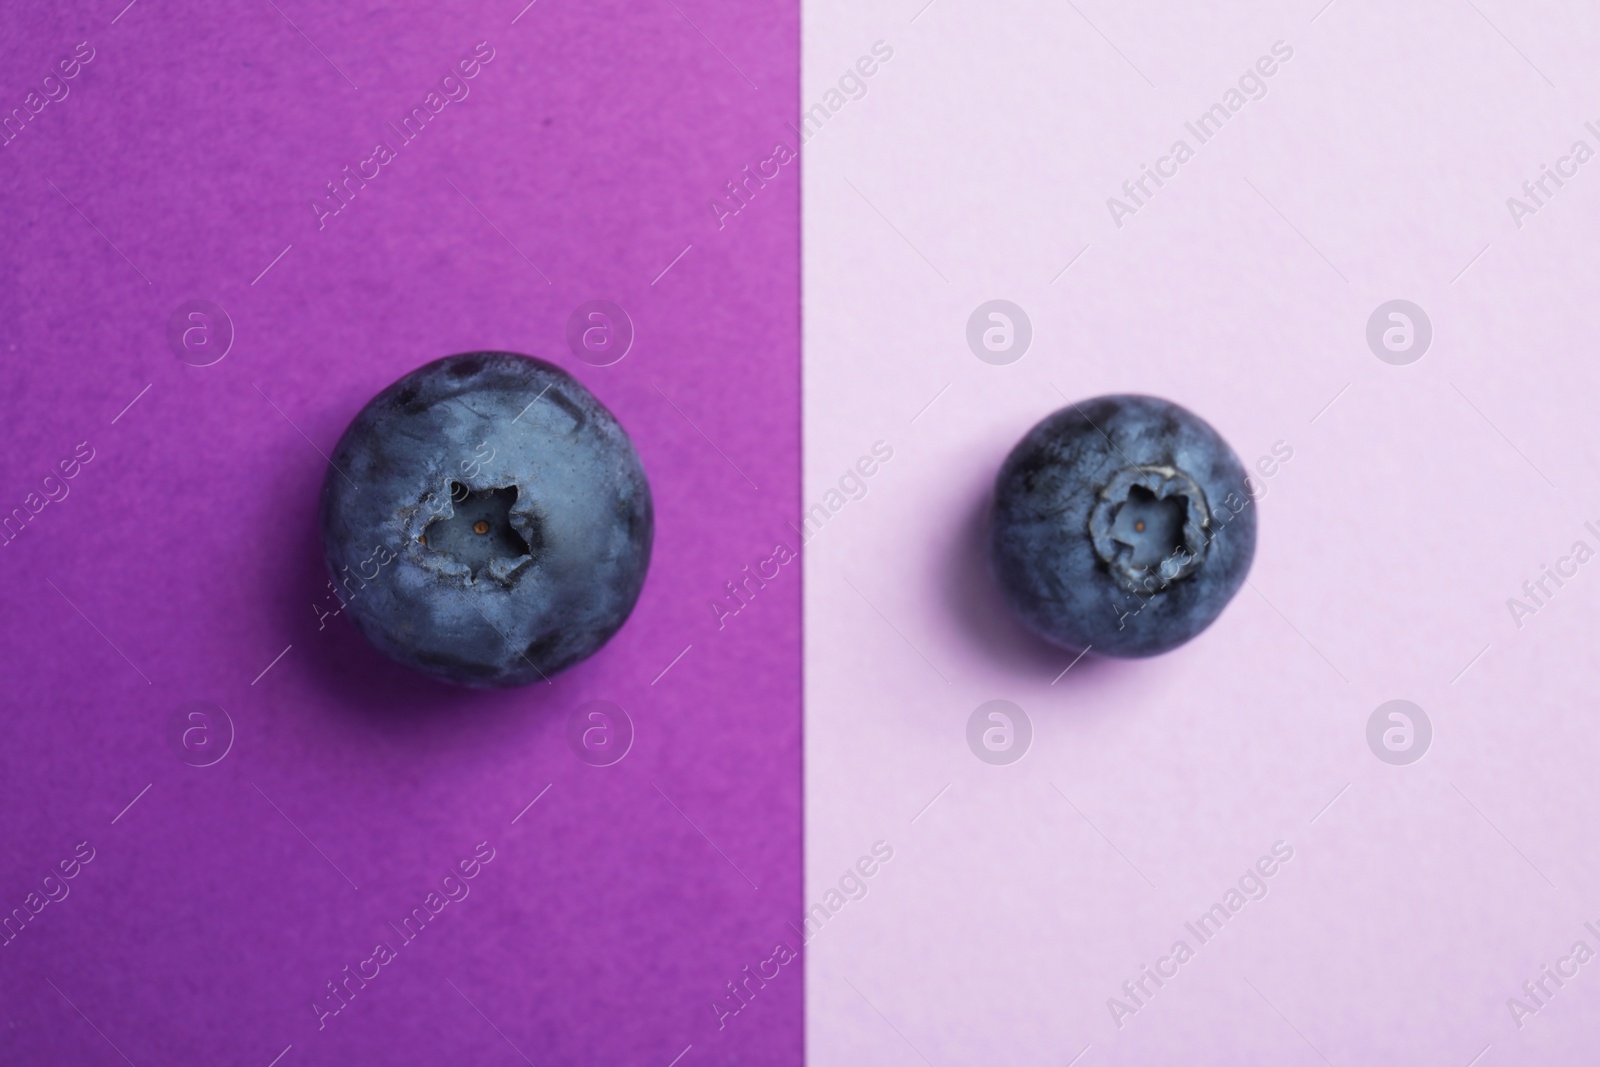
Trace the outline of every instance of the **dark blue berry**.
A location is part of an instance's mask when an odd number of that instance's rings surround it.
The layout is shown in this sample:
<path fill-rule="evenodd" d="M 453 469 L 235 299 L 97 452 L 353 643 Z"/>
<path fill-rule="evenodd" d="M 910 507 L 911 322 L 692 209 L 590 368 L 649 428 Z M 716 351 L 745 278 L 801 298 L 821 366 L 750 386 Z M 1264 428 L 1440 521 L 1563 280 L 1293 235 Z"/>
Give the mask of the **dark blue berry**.
<path fill-rule="evenodd" d="M 998 473 L 989 531 L 990 567 L 1007 602 L 1030 629 L 1061 646 L 1110 656 L 1137 657 L 1159 654 L 1185 643 L 1214 621 L 1245 580 L 1255 548 L 1256 514 L 1245 470 L 1228 444 L 1205 422 L 1179 405 L 1153 397 L 1115 394 L 1069 405 L 1041 421 L 1012 450 Z"/>
<path fill-rule="evenodd" d="M 595 653 L 623 624 L 641 593 L 654 536 L 650 484 L 630 440 L 611 413 L 581 384 L 552 363 L 510 353 L 482 352 L 448 357 L 423 366 L 380 392 L 358 414 L 335 448 L 322 493 L 321 525 L 325 555 L 336 591 L 353 623 L 374 646 L 398 662 L 444 680 L 479 687 L 510 687 L 539 681 Z"/>

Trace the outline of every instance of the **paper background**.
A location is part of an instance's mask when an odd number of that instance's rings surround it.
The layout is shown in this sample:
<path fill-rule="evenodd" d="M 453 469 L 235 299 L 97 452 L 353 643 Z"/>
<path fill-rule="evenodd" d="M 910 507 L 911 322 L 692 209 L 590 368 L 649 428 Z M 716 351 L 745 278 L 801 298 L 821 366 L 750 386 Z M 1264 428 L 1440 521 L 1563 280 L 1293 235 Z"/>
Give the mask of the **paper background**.
<path fill-rule="evenodd" d="M 708 204 L 741 168 L 769 156 L 795 106 L 797 15 L 791 5 L 674 4 L 167 4 L 147 1 L 6 14 L 0 102 L 10 109 L 83 39 L 96 57 L 0 156 L 0 343 L 7 446 L 0 500 L 14 507 L 82 440 L 95 457 L 0 555 L 7 738 L 0 748 L 0 909 L 11 910 L 82 840 L 97 856 L 0 956 L 0 1060 L 10 1063 L 107 1063 L 390 1064 L 799 1063 L 802 975 L 793 963 L 719 1033 L 708 1002 L 783 941 L 800 897 L 798 565 L 719 631 L 708 603 L 783 537 L 798 500 L 798 178 L 792 165 L 721 231 Z M 485 695 L 432 684 L 377 657 L 339 617 L 319 632 L 313 603 L 326 594 L 314 517 L 326 454 L 365 399 L 405 372 L 442 354 L 500 347 L 557 360 L 597 393 L 633 435 L 653 484 L 658 525 L 652 571 L 632 620 L 601 654 L 545 687 Z M 496 58 L 320 232 L 309 203 L 482 40 Z M 313 1002 L 482 841 L 497 853 L 470 888 L 319 1033 Z M 179 362 L 164 338 L 169 313 L 194 297 L 225 307 L 238 334 L 226 359 L 202 369 Z M 623 305 L 638 334 L 617 366 L 590 369 L 565 348 L 567 315 L 599 297 Z M 238 730 L 232 752 L 211 768 L 186 767 L 167 744 L 169 714 L 190 699 L 221 704 Z M 616 701 L 638 732 L 623 762 L 595 769 L 567 749 L 567 715 L 590 698 Z"/>
<path fill-rule="evenodd" d="M 837 3 L 806 5 L 803 109 L 880 39 L 895 55 L 805 146 L 806 503 L 817 502 L 879 438 L 895 455 L 807 546 L 807 895 L 815 903 L 877 838 L 896 855 L 811 941 L 807 1049 L 815 1065 L 1259 1063 L 1586 1063 L 1597 1037 L 1600 973 L 1591 961 L 1519 1029 L 1505 1001 L 1570 950 L 1597 918 L 1594 625 L 1600 585 L 1591 561 L 1519 630 L 1505 603 L 1580 538 L 1600 512 L 1596 464 L 1593 294 L 1600 177 L 1591 161 L 1518 230 L 1504 201 L 1559 158 L 1600 114 L 1593 14 L 1554 4 L 1291 5 Z M 1258 554 L 1247 586 L 1210 630 L 1178 652 L 1140 663 L 1071 661 L 1017 631 L 973 556 L 985 495 L 1002 457 L 1035 421 L 1068 401 L 1123 390 L 1178 400 L 1217 427 L 1249 465 L 1282 440 L 1295 454 L 1264 485 Z M 1295 50 L 1268 83 L 1119 230 L 1105 204 L 1280 39 Z M 966 747 L 967 716 L 990 699 L 1014 700 L 1032 719 L 1033 748 L 1013 766 L 986 766 Z M 1368 315 L 1395 297 L 1417 302 L 1435 326 L 1431 350 L 1409 367 L 1381 363 L 1363 339 Z M 1420 704 L 1434 725 L 1432 749 L 1410 767 L 1383 764 L 1366 745 L 1367 718 L 1393 697 Z M 1031 316 L 1033 346 L 1009 367 L 981 363 L 963 339 L 973 309 L 1001 297 Z M 1280 839 L 1294 858 L 1203 948 L 1184 929 Z M 1106 1002 L 1183 937 L 1197 955 L 1118 1029 Z"/>
<path fill-rule="evenodd" d="M 1506 604 L 1597 524 L 1591 164 L 1517 227 L 1505 202 L 1599 123 L 1592 18 L 1554 5 L 1428 3 L 1396 13 L 1342 0 L 1300 8 L 817 2 L 793 8 L 726 4 L 212 8 L 139 2 L 6 17 L 2 113 L 85 39 L 96 57 L 0 156 L 0 319 L 7 440 L 0 509 L 16 508 L 81 441 L 95 456 L 0 556 L 8 734 L 0 753 L 0 912 L 16 907 L 85 839 L 96 857 L 0 956 L 4 1059 L 56 1063 L 798 1063 L 917 1063 L 1579 1063 L 1596 1041 L 1592 960 L 1520 1024 L 1506 1004 L 1597 927 L 1591 565 L 1517 624 Z M 378 658 L 337 618 L 319 632 L 315 498 L 325 453 L 365 398 L 419 362 L 488 346 L 528 351 L 572 368 L 630 428 L 654 482 L 659 534 L 637 614 L 603 653 L 545 690 L 483 696 L 428 684 Z M 1168 395 L 1214 423 L 1250 465 L 1282 441 L 1295 455 L 1267 480 L 1252 587 L 1195 643 L 1151 662 L 1075 664 L 1017 633 L 972 557 L 989 478 L 1016 437 L 1066 400 L 1122 389 Z M 805 546 L 805 886 L 801 882 L 799 563 L 720 627 L 710 603 L 881 440 L 894 454 Z M 470 891 L 319 1032 L 310 1004 L 481 840 L 497 851 Z M 321 231 L 308 203 L 481 40 L 497 58 Z M 800 320 L 800 167 L 789 163 L 735 215 L 710 205 L 881 39 L 895 53 L 804 147 L 805 321 Z M 1295 56 L 1120 229 L 1105 205 L 1279 39 Z M 1120 1029 L 1106 1006 L 1280 839 L 1295 856 Z M 755 999 L 719 1030 L 711 1001 L 771 950 L 881 840 L 894 854 Z M 567 316 L 592 298 L 621 303 L 639 337 L 616 367 L 588 368 L 565 349 Z M 638 737 L 615 767 L 587 767 L 566 747 L 567 716 L 591 698 L 624 706 Z M 168 316 L 194 298 L 226 307 L 238 337 L 221 363 L 191 368 L 167 348 Z M 1025 308 L 1035 337 L 1016 364 L 984 365 L 963 338 L 973 308 L 1000 297 Z M 226 707 L 238 737 L 214 767 L 185 766 L 167 738 L 172 712 L 191 699 Z M 1020 763 L 989 767 L 966 748 L 970 712 L 995 698 L 1026 709 L 1034 740 Z M 1391 367 L 1366 347 L 1367 317 L 1397 297 L 1425 308 L 1435 337 L 1418 363 Z M 1425 708 L 1435 735 L 1418 763 L 1388 766 L 1366 744 L 1373 709 L 1398 697 Z M 805 481 L 799 480 L 800 327 L 805 336 Z"/>

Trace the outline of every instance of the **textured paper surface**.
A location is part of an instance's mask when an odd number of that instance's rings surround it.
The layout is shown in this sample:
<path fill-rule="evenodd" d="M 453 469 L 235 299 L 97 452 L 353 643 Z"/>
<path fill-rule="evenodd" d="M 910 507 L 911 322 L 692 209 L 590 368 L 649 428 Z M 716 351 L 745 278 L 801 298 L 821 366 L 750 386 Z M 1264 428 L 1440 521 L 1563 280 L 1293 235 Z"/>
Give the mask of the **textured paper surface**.
<path fill-rule="evenodd" d="M 806 505 L 823 502 L 877 439 L 894 453 L 807 546 L 807 894 L 819 903 L 878 838 L 895 853 L 809 944 L 808 1054 L 815 1065 L 1274 1063 L 1588 1063 L 1600 1023 L 1600 963 L 1571 958 L 1576 941 L 1600 952 L 1595 830 L 1597 564 L 1570 557 L 1576 540 L 1600 550 L 1595 437 L 1594 229 L 1600 218 L 1600 162 L 1569 159 L 1575 139 L 1599 151 L 1593 18 L 1546 5 L 1170 4 L 815 3 L 807 4 L 802 108 L 840 96 L 805 149 Z M 1027 639 L 1005 615 L 973 553 L 986 492 L 1005 452 L 1036 420 L 1071 400 L 1123 390 L 1182 402 L 1217 427 L 1251 467 L 1282 441 L 1294 454 L 1262 482 L 1259 551 L 1247 586 L 1208 633 L 1150 662 L 1078 662 Z M 993 699 L 1014 701 L 1032 720 L 1032 748 L 1011 766 L 986 765 L 966 745 L 968 716 Z M 1369 315 L 1391 299 L 1412 300 L 1432 319 L 1432 347 L 1410 366 L 1380 361 L 1365 340 Z M 1032 319 L 1032 347 L 1011 365 L 986 364 L 967 347 L 968 316 L 993 299 L 1012 300 Z M 1407 767 L 1383 763 L 1367 745 L 1368 717 L 1397 697 L 1417 703 L 1433 723 L 1432 747 Z M 1280 840 L 1294 853 L 1206 944 L 1186 930 Z M 1186 129 L 1281 41 L 1294 51 L 1203 145 Z M 1106 202 L 1183 137 L 1194 154 L 1116 225 Z M 1506 603 L 1547 565 L 1575 572 L 1518 625 Z M 1544 164 L 1569 174 L 1518 227 L 1507 202 Z M 1183 939 L 1195 956 L 1135 1002 L 1122 990 Z M 1577 971 L 1526 1016 L 1507 1007 L 1546 966 Z M 894 50 L 860 96 L 842 76 L 881 39 Z"/>
<path fill-rule="evenodd" d="M 798 499 L 798 176 L 790 165 L 720 229 L 709 203 L 743 167 L 770 157 L 794 109 L 798 20 L 793 5 L 629 4 L 175 5 L 143 1 L 5 15 L 0 106 L 10 110 L 84 40 L 94 56 L 0 153 L 0 322 L 6 450 L 0 497 L 9 513 L 82 441 L 94 455 L 0 554 L 7 737 L 0 749 L 0 908 L 9 913 L 85 840 L 95 856 L 0 954 L 0 1060 L 9 1063 L 123 1063 L 385 1064 L 799 1063 L 803 964 L 791 962 L 719 1031 L 709 1002 L 786 940 L 799 900 L 799 566 L 790 564 L 719 630 L 709 603 L 784 540 Z M 327 453 L 360 404 L 398 376 L 437 356 L 488 347 L 554 359 L 596 392 L 632 434 L 653 484 L 657 522 L 653 567 L 633 619 L 601 653 L 548 686 L 488 695 L 432 684 L 384 661 L 328 610 L 314 515 Z M 638 335 L 621 363 L 591 368 L 566 348 L 568 314 L 595 298 L 622 305 Z M 593 768 L 567 747 L 567 716 L 596 698 L 625 708 L 637 736 L 620 764 Z M 220 363 L 190 367 L 168 350 L 168 316 L 192 298 L 225 308 L 237 337 Z M 220 704 L 238 735 L 215 766 L 187 766 L 168 743 L 169 716 L 188 700 Z M 393 928 L 482 841 L 495 858 L 406 946 Z M 392 130 L 481 41 L 494 55 L 407 145 Z M 313 1001 L 382 941 L 397 953 L 320 1031 Z M 320 228 L 310 202 L 382 140 L 395 154 Z"/>

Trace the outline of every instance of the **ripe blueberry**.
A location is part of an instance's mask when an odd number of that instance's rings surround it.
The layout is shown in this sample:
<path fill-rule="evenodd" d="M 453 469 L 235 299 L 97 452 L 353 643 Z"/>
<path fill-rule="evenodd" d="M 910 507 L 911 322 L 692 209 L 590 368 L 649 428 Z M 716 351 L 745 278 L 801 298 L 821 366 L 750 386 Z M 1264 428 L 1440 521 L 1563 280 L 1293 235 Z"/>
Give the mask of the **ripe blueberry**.
<path fill-rule="evenodd" d="M 637 600 L 647 571 L 654 534 L 650 487 L 632 443 L 612 414 L 576 380 L 551 363 L 510 353 L 480 352 L 442 358 L 408 374 L 378 394 L 356 416 L 334 451 L 322 491 L 321 526 L 326 563 L 353 623 L 375 647 L 400 663 L 444 680 L 479 687 L 509 687 L 537 682 L 593 654 L 622 626 Z"/>
<path fill-rule="evenodd" d="M 1012 450 L 998 473 L 989 529 L 990 566 L 1006 601 L 1029 628 L 1059 645 L 1116 657 L 1150 657 L 1181 645 L 1210 625 L 1244 582 L 1255 548 L 1256 514 L 1244 468 L 1228 444 L 1204 421 L 1176 404 L 1153 397 L 1114 394 L 1070 405 L 1041 420 Z"/>

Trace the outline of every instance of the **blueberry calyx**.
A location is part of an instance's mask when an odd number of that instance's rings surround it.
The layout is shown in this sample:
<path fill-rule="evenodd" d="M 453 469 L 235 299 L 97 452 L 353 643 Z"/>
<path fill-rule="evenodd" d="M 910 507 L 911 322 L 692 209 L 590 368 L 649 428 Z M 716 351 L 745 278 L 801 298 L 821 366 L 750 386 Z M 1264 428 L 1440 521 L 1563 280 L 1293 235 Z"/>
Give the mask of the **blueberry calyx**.
<path fill-rule="evenodd" d="M 1126 591 L 1146 594 L 1161 590 L 1197 571 L 1204 561 L 1209 540 L 1210 513 L 1203 490 L 1186 472 L 1168 465 L 1138 465 L 1120 468 L 1101 491 L 1089 518 L 1089 532 L 1096 554 Z"/>
<path fill-rule="evenodd" d="M 532 544 L 537 541 L 538 520 L 529 510 L 516 510 L 519 494 L 516 484 L 475 489 L 453 480 L 449 485 L 448 501 L 428 523 L 416 542 L 425 553 L 424 564 L 439 573 L 460 575 L 465 569 L 468 583 L 475 583 L 483 572 L 508 587 L 534 562 Z M 522 531 L 528 530 L 536 534 L 532 539 Z"/>

